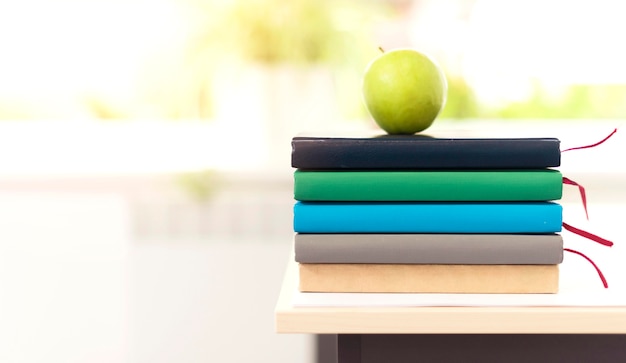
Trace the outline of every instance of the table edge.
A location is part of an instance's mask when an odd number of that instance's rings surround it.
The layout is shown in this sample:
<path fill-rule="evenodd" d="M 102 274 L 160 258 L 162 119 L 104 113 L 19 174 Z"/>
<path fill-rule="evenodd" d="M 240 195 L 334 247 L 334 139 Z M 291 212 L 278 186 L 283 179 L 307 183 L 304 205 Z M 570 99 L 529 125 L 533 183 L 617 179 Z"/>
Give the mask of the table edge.
<path fill-rule="evenodd" d="M 296 307 L 292 305 L 293 294 L 297 286 L 297 266 L 292 255 L 287 265 L 275 310 L 275 329 L 277 333 L 318 334 L 483 334 L 626 334 L 626 306 L 622 307 Z"/>

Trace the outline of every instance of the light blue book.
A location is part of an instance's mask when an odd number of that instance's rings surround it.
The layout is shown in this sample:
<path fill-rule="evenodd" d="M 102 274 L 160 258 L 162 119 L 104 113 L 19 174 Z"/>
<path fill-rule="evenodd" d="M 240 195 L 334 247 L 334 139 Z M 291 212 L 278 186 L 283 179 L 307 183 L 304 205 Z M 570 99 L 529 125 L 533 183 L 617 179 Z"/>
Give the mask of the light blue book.
<path fill-rule="evenodd" d="M 475 203 L 410 203 L 398 202 L 394 203 L 358 202 L 299 202 L 294 204 L 294 231 L 300 233 L 556 233 L 561 231 L 562 223 L 562 206 L 554 202 L 487 203 L 483 202 Z"/>

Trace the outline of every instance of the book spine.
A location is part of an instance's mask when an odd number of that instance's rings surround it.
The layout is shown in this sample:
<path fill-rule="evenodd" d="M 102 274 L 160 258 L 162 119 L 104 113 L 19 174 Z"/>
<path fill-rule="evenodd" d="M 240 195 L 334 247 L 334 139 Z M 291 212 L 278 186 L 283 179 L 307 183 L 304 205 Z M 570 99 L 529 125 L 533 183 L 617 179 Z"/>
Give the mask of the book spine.
<path fill-rule="evenodd" d="M 294 175 L 294 196 L 296 200 L 305 201 L 544 201 L 557 200 L 562 197 L 563 179 L 560 171 L 545 169 L 544 170 L 454 171 L 309 171 L 295 170 Z"/>
<path fill-rule="evenodd" d="M 476 169 L 504 169 L 508 168 L 537 169 L 560 166 L 560 143 L 558 139 L 509 139 L 505 140 L 491 139 L 474 140 L 460 139 L 438 140 L 424 140 L 417 142 L 413 140 L 378 140 L 374 141 L 365 139 L 292 139 L 292 167 L 302 169 L 445 169 L 451 168 Z"/>
<path fill-rule="evenodd" d="M 526 293 L 558 293 L 559 265 L 419 265 L 355 264 L 299 264 L 299 290 L 303 292 L 338 292 L 361 293 L 497 293 L 501 294 Z"/>
<path fill-rule="evenodd" d="M 560 232 L 562 225 L 562 208 L 558 203 L 548 202 L 508 203 L 402 203 L 316 202 L 303 202 L 299 201 L 294 204 L 294 231 L 298 233 L 499 233 L 503 234 L 522 233 L 530 233 L 543 234 Z"/>
<path fill-rule="evenodd" d="M 560 264 L 563 260 L 563 240 L 559 234 L 536 235 L 500 234 L 296 234 L 294 238 L 295 261 L 301 263 L 340 263 L 391 264 L 545 264 Z"/>

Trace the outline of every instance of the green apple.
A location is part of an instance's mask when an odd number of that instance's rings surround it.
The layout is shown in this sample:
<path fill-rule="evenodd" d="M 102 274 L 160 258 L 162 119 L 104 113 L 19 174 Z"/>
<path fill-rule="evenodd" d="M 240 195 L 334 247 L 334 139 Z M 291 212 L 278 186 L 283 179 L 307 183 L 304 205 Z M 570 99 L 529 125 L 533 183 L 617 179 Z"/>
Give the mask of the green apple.
<path fill-rule="evenodd" d="M 413 134 L 424 130 L 431 126 L 445 104 L 447 93 L 447 82 L 444 74 L 439 66 L 428 56 L 418 51 L 411 49 L 395 49 L 381 54 L 370 62 L 365 71 L 362 86 L 363 98 L 369 112 L 378 125 L 389 134 Z"/>

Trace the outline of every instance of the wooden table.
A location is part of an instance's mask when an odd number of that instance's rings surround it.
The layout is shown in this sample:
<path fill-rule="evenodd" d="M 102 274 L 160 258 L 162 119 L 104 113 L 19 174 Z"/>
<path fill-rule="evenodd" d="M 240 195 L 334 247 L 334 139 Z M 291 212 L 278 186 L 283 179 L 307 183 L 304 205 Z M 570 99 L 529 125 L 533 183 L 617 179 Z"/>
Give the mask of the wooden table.
<path fill-rule="evenodd" d="M 294 307 L 292 301 L 297 285 L 297 265 L 291 261 L 285 275 L 281 293 L 275 311 L 276 329 L 278 333 L 337 334 L 339 362 L 520 362 L 607 362 L 626 361 L 626 306 L 606 307 L 351 307 Z M 580 249 L 597 258 L 607 255 L 614 256 L 610 264 L 601 264 L 606 273 L 614 267 L 613 263 L 623 267 L 608 274 L 611 283 L 619 282 L 626 275 L 623 222 L 623 213 L 626 203 L 624 163 L 619 159 L 624 153 L 624 133 L 618 132 L 610 141 L 595 149 L 566 154 L 559 169 L 567 176 L 586 186 L 593 222 L 600 223 L 595 230 L 606 237 L 612 237 L 616 244 L 612 251 L 594 250 L 594 246 L 582 243 Z M 613 128 L 607 124 L 582 122 L 575 125 L 569 122 L 567 129 L 561 124 L 545 124 L 530 130 L 537 135 L 554 135 L 563 141 L 562 149 L 589 144 L 590 139 L 599 140 Z M 565 189 L 563 202 L 572 203 L 564 211 L 569 222 L 582 211 L 577 190 Z M 498 132 L 506 128 L 514 132 L 530 129 L 514 124 L 474 124 L 470 127 L 463 125 L 466 130 L 494 130 Z M 626 294 L 626 283 L 619 288 Z"/>
<path fill-rule="evenodd" d="M 579 361 L 608 362 L 626 358 L 626 307 L 339 307 L 293 307 L 292 299 L 297 287 L 297 264 L 289 261 L 275 313 L 277 333 L 337 334 L 338 362 L 372 362 L 459 361 L 502 362 L 521 361 Z"/>

